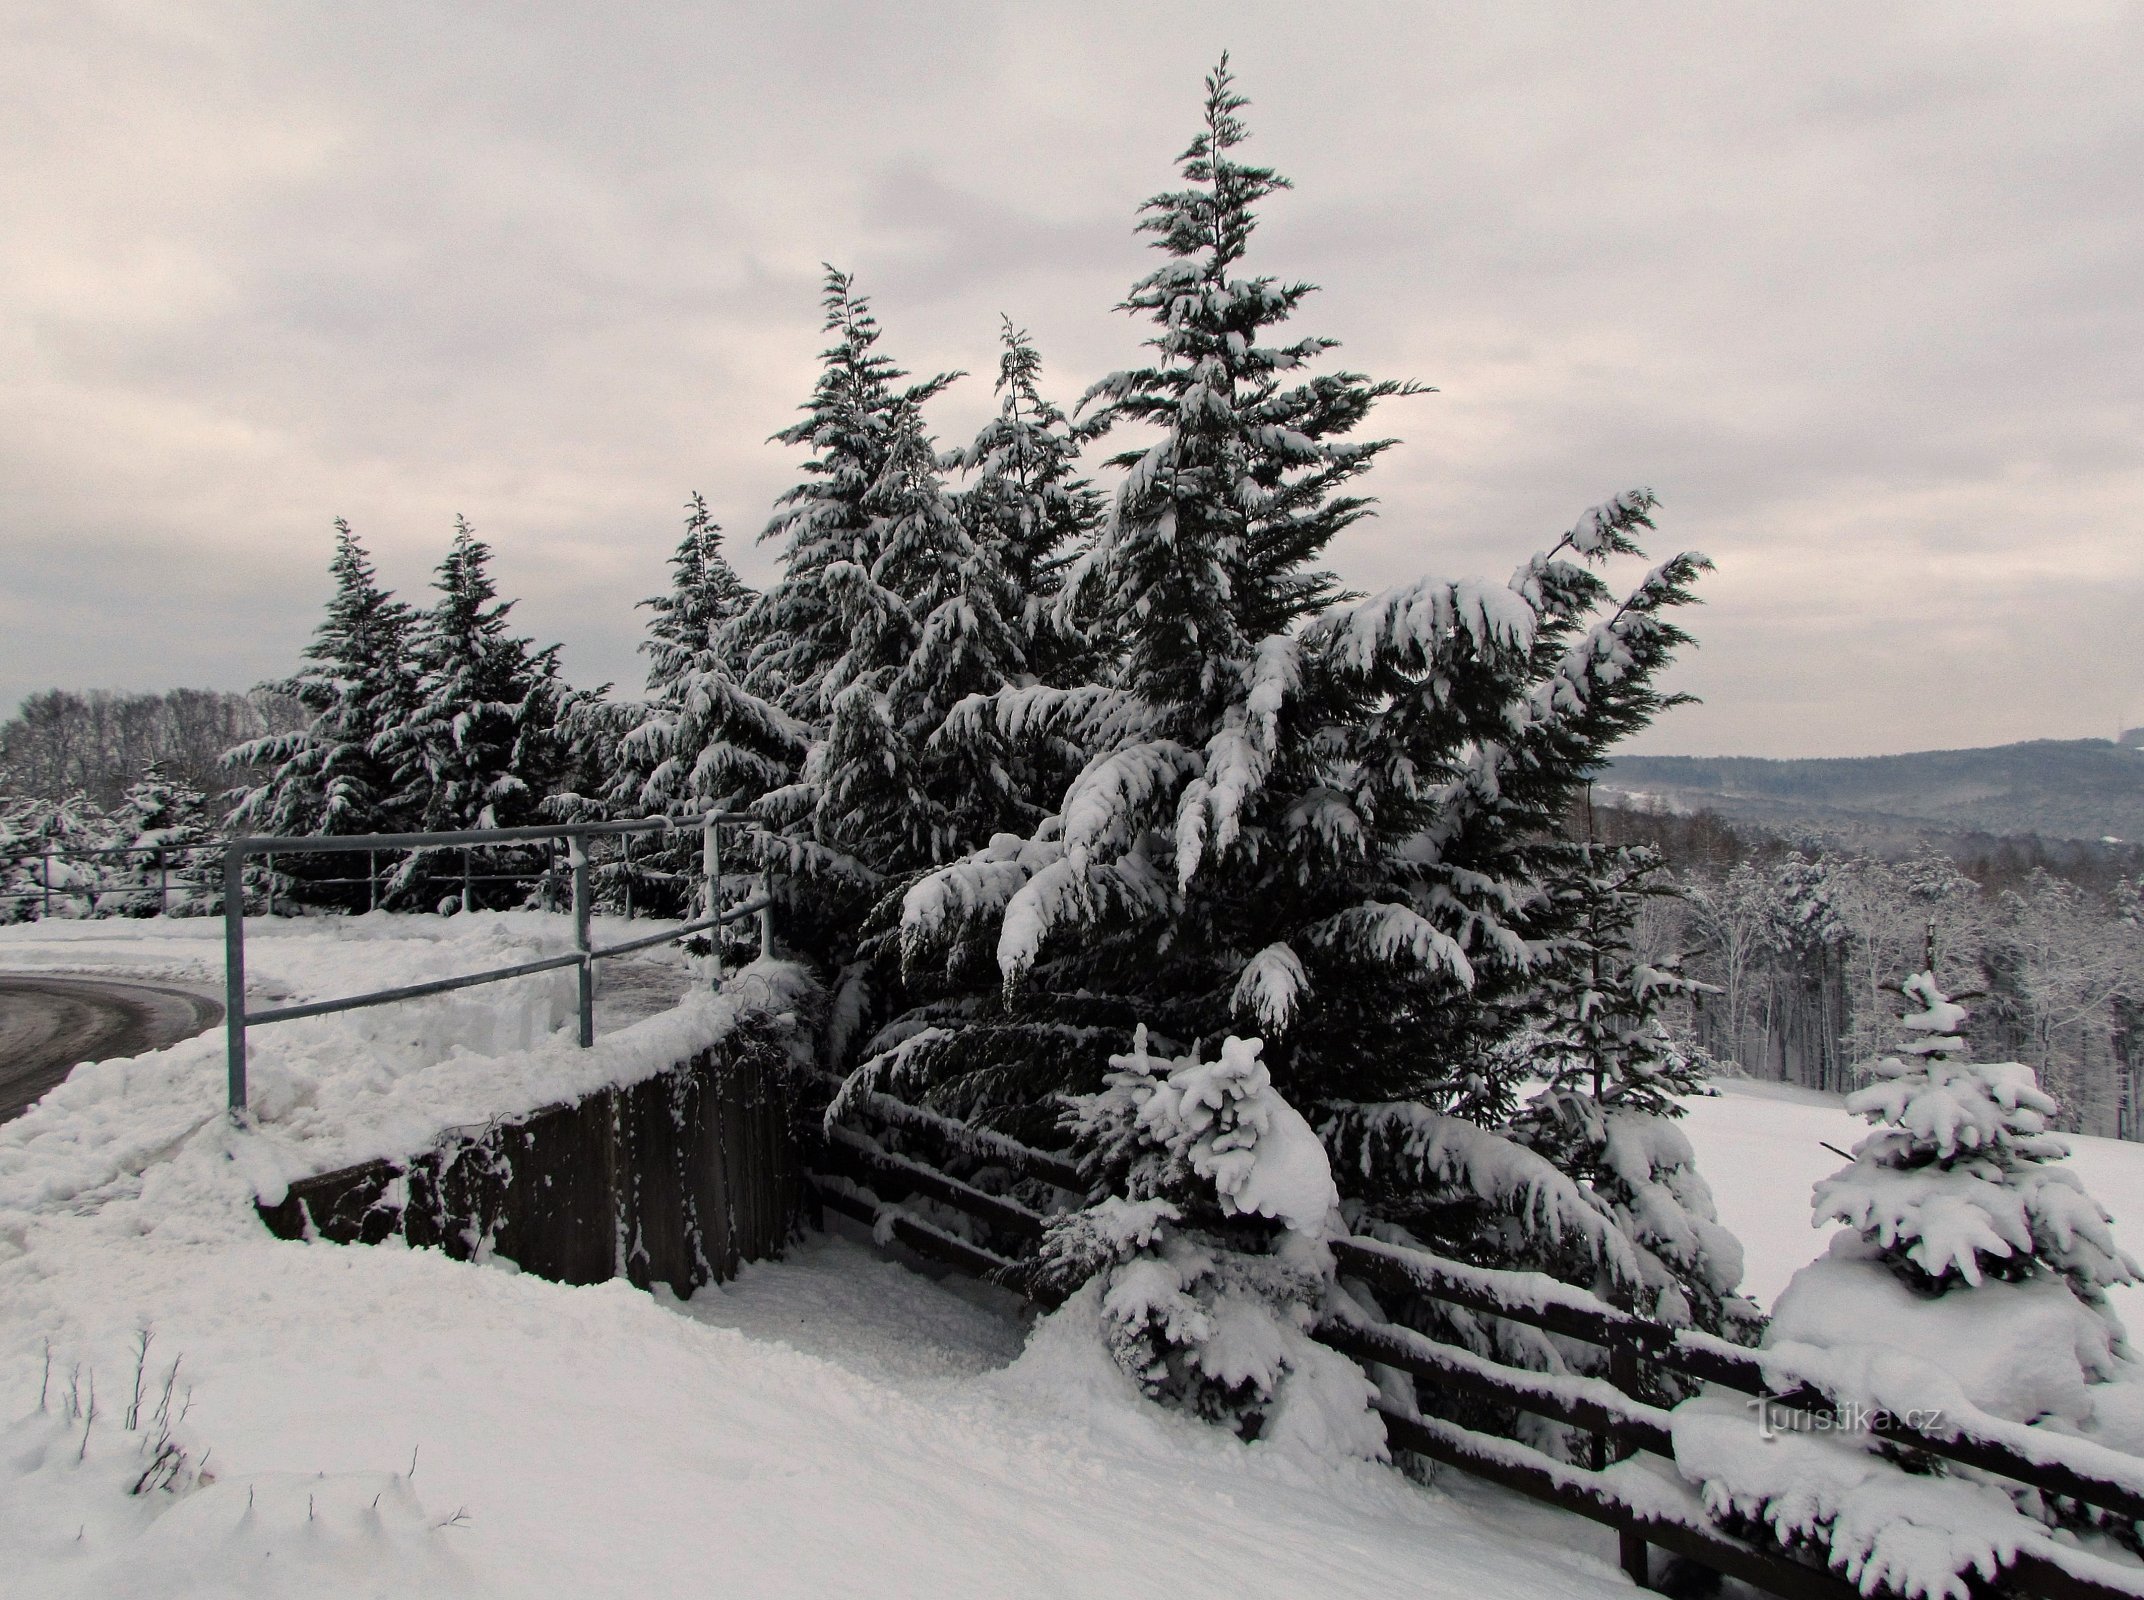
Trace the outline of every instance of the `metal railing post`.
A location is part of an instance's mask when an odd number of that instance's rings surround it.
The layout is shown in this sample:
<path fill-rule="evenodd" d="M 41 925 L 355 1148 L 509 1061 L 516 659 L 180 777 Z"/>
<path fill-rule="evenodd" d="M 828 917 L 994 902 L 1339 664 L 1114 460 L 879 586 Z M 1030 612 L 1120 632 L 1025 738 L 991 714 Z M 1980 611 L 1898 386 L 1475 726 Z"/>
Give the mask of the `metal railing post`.
<path fill-rule="evenodd" d="M 168 864 L 165 850 L 160 845 L 156 852 L 156 861 L 158 876 L 159 908 L 159 916 L 169 916 L 169 903 Z"/>
<path fill-rule="evenodd" d="M 579 835 L 570 835 L 568 845 L 572 875 L 575 946 L 581 957 L 578 970 L 579 1045 L 585 1049 L 594 1043 L 593 1001 L 594 997 L 594 975 L 591 937 L 592 897 L 586 839 Z"/>
<path fill-rule="evenodd" d="M 243 850 L 239 840 L 226 846 L 224 864 L 224 900 L 226 963 L 225 1008 L 227 1040 L 227 1088 L 229 1113 L 235 1120 L 244 1117 L 247 1104 L 247 1050 L 244 969 L 244 917 Z"/>
<path fill-rule="evenodd" d="M 271 918 L 275 915 L 275 880 L 276 874 L 275 857 L 272 853 L 265 856 L 266 877 L 265 884 L 265 915 Z"/>
<path fill-rule="evenodd" d="M 629 921 L 633 915 L 632 834 L 620 835 L 621 859 L 621 873 L 623 884 L 622 904 L 624 917 Z"/>
<path fill-rule="evenodd" d="M 702 863 L 705 882 L 705 916 L 713 919 L 721 913 L 719 826 L 711 814 L 702 824 Z M 709 931 L 712 955 L 714 983 L 718 988 L 722 981 L 722 946 L 723 928 L 718 924 Z"/>
<path fill-rule="evenodd" d="M 762 900 L 766 902 L 759 911 L 759 924 L 761 947 L 761 960 L 771 960 L 773 955 L 773 922 L 771 901 L 772 895 L 771 869 L 762 872 L 761 887 Z"/>
<path fill-rule="evenodd" d="M 462 913 L 470 913 L 473 909 L 471 873 L 473 849 L 465 844 L 462 848 L 460 904 Z"/>
<path fill-rule="evenodd" d="M 367 850 L 368 868 L 367 884 L 368 888 L 368 912 L 378 910 L 377 850 Z"/>

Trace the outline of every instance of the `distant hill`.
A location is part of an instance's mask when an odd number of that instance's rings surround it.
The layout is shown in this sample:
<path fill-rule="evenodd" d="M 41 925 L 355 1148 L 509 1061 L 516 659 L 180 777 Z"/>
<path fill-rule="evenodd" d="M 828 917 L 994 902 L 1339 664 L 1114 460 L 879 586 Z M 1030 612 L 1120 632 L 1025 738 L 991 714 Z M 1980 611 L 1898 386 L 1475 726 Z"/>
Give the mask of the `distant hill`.
<path fill-rule="evenodd" d="M 1754 758 L 1626 757 L 1612 762 L 1600 785 L 1606 798 L 1619 791 L 1640 805 L 1653 803 L 1674 811 L 1714 810 L 1725 816 L 1769 825 L 1875 823 L 1932 825 L 1945 830 L 2013 834 L 2036 833 L 2049 838 L 2144 840 L 2144 750 L 2104 740 L 2041 740 L 1990 748 L 1924 752 L 1881 757 L 1791 760 Z"/>

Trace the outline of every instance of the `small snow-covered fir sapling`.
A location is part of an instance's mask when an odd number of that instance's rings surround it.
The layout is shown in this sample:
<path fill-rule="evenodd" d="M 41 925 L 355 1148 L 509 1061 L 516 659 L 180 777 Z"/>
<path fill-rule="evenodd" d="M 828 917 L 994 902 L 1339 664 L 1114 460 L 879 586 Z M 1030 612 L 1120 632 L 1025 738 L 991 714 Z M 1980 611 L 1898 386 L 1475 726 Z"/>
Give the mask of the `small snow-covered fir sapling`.
<path fill-rule="evenodd" d="M 2070 1152 L 2065 1141 L 2048 1130 L 2059 1108 L 2026 1064 L 1971 1062 L 1961 1028 L 1967 1015 L 1924 970 L 1901 986 L 1913 1010 L 1900 1024 L 1910 1037 L 1904 1055 L 1877 1064 L 1878 1081 L 1848 1098 L 1847 1108 L 1879 1126 L 1855 1150 L 1853 1163 L 1817 1186 L 1816 1220 L 1848 1223 L 1901 1282 L 1928 1295 L 1978 1287 L 1986 1280 L 2058 1279 L 2120 1339 L 2105 1293 L 2107 1286 L 2135 1281 L 2141 1269 L 2114 1241 L 2109 1215 L 2062 1162 Z"/>
<path fill-rule="evenodd" d="M 1972 1062 L 1961 1029 L 1968 1015 L 1925 969 L 1904 981 L 1906 1051 L 1877 1064 L 1878 1081 L 1846 1102 L 1876 1126 L 1847 1165 L 1815 1188 L 1815 1222 L 1845 1222 L 1825 1255 L 1797 1273 L 1776 1305 L 1763 1342 L 1778 1384 L 1813 1380 L 1850 1412 L 1864 1408 L 1940 1434 L 1953 1425 L 2035 1424 L 2053 1434 L 2118 1434 L 2134 1426 L 2136 1386 L 2105 1291 L 2140 1272 L 2114 1240 L 2108 1215 L 2061 1163 L 2068 1147 L 2048 1130 L 2058 1105 L 2018 1062 Z M 1732 1396 L 1699 1396 L 1674 1412 L 1675 1460 L 1715 1513 L 1812 1548 L 1865 1590 L 1962 1597 L 2055 1524 L 2102 1531 L 2135 1548 L 2136 1528 L 1941 1461 L 1916 1461 L 1910 1474 L 1879 1458 L 1890 1448 L 1859 1428 L 1760 1430 Z"/>
<path fill-rule="evenodd" d="M 1245 1438 L 1284 1441 L 1326 1455 L 1384 1456 L 1383 1430 L 1369 1408 L 1375 1391 L 1357 1366 L 1309 1337 L 1335 1283 L 1329 1239 L 1340 1228 L 1337 1191 L 1322 1143 L 1307 1121 L 1274 1090 L 1256 1038 L 1228 1037 L 1214 1060 L 1154 1056 L 1142 1025 L 1130 1053 L 1113 1057 L 1103 1089 L 1071 1100 L 1067 1123 L 1099 1201 L 1052 1221 L 1032 1269 L 1038 1285 L 1061 1294 L 1096 1279 L 1093 1304 L 1111 1354 L 1149 1396 L 1228 1426 Z"/>

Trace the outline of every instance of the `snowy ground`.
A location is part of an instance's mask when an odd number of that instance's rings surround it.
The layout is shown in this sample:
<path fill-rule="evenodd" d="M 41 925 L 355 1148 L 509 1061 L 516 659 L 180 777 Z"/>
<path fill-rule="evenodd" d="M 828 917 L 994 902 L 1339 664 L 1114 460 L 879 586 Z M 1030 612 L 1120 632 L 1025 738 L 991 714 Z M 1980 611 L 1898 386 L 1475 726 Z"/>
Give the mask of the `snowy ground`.
<path fill-rule="evenodd" d="M 0 1595 L 1044 1595 L 1556 1595 L 1627 1593 L 1605 1533 L 1450 1474 L 1428 1492 L 1379 1467 L 1302 1459 L 1234 1441 L 1142 1402 L 1078 1326 L 1080 1305 L 1035 1324 L 1003 1297 L 957 1280 L 934 1285 L 848 1238 L 821 1239 L 682 1305 L 616 1284 L 575 1289 L 409 1250 L 281 1243 L 257 1225 L 254 1189 L 495 1101 L 539 1102 L 582 1079 L 626 1075 L 724 1024 L 723 1001 L 709 996 L 617 1029 L 589 1053 L 542 1026 L 567 1020 L 564 987 L 494 990 L 259 1032 L 264 1125 L 238 1135 L 219 1118 L 221 1036 L 86 1069 L 0 1136 Z M 1862 1127 L 1817 1097 L 1740 1084 L 1693 1107 L 1690 1128 L 1726 1220 L 1749 1245 L 1751 1287 L 1768 1301 L 1824 1241 L 1808 1224 L 1808 1192 Z M 525 958 L 557 940 L 547 920 L 481 917 L 264 925 L 251 942 L 265 992 L 311 997 Z M 213 974 L 215 925 L 0 931 L 0 967 Z M 2078 1166 L 2139 1247 L 2144 1235 L 2144 1148 L 2080 1140 Z M 172 1361 L 183 1492 L 135 1495 Z M 152 1331 L 141 1414 L 130 1430 L 136 1337 Z M 648 977 L 641 1005 L 658 1004 L 692 973 Z M 2144 1333 L 2144 1296 L 2123 1310 Z"/>
<path fill-rule="evenodd" d="M 1379 1468 L 1297 1461 L 1249 1448 L 1146 1404 L 1068 1318 L 1030 1338 L 1010 1309 L 940 1288 L 844 1240 L 821 1241 L 680 1308 L 617 1284 L 574 1289 L 403 1249 L 282 1244 L 213 1203 L 198 1172 L 134 1199 L 38 1219 L 0 1275 L 8 1348 L 0 1386 L 15 1417 L 0 1464 L 0 1589 L 43 1596 L 263 1594 L 917 1596 L 1600 1594 L 1623 1587 L 1606 1562 L 1547 1546 L 1514 1550 L 1502 1529 Z M 144 1320 L 155 1328 L 149 1389 L 173 1355 L 193 1396 L 180 1439 L 207 1459 L 214 1483 L 178 1497 L 123 1493 L 142 1453 L 111 1417 L 132 1387 L 127 1341 Z M 46 1336 L 61 1366 L 94 1361 L 107 1413 L 85 1462 L 74 1459 L 82 1427 L 34 1412 Z"/>

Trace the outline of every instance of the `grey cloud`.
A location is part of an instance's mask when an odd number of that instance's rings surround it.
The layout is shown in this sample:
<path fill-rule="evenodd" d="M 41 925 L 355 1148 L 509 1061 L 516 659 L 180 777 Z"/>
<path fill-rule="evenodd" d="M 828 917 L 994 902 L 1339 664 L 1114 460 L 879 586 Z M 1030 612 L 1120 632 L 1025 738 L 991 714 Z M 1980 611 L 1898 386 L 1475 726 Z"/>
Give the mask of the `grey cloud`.
<path fill-rule="evenodd" d="M 659 585 L 686 491 L 706 490 L 750 575 L 769 572 L 753 537 L 796 462 L 767 440 L 812 381 L 820 259 L 856 269 L 904 366 L 970 370 L 932 419 L 955 438 L 987 409 L 998 312 L 1033 327 L 1063 398 L 1136 355 L 1139 328 L 1108 310 L 1151 258 L 1128 226 L 1191 133 L 1198 76 L 1227 43 L 1254 98 L 1255 151 L 1301 185 L 1272 205 L 1257 264 L 1325 284 L 1304 325 L 1343 337 L 1348 364 L 1441 386 L 1390 411 L 1381 511 L 1335 554 L 1361 587 L 1434 571 L 1503 570 L 1593 499 L 1640 481 L 1666 495 L 1661 543 L 1704 547 L 1720 562 L 1684 681 L 1707 697 L 1649 738 L 1651 749 L 1827 753 L 2106 730 L 2125 703 L 2144 721 L 2144 669 L 2126 641 L 2144 580 L 2135 526 L 2144 466 L 2136 264 L 2144 247 L 2144 33 L 2131 14 L 2086 8 L 1962 14 L 1950 7 L 1420 9 L 1243 7 L 634 7 L 404 5 L 348 10 L 23 10 L 0 56 L 0 202 L 22 220 L 0 247 L 0 506 L 0 702 L 45 683 L 243 682 L 286 669 L 319 601 L 330 517 L 351 515 L 405 593 L 420 591 L 457 510 L 493 539 L 524 630 L 565 639 L 576 676 L 637 682 L 635 601 Z"/>

